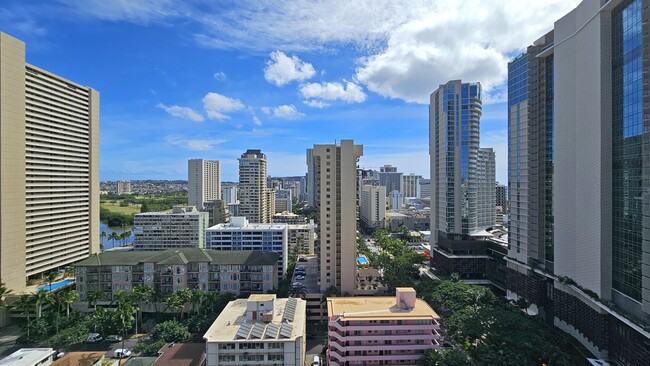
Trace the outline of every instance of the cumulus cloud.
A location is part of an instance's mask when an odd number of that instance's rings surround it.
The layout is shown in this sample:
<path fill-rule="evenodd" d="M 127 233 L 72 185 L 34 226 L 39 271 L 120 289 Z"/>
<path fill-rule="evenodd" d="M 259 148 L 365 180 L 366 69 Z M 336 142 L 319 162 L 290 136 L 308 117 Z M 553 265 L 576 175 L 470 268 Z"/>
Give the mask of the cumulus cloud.
<path fill-rule="evenodd" d="M 297 108 L 293 105 L 281 105 L 276 107 L 263 107 L 259 109 L 264 113 L 269 116 L 281 119 L 293 120 L 301 118 L 306 115 L 302 113 L 297 110 Z"/>
<path fill-rule="evenodd" d="M 165 105 L 160 103 L 155 106 L 161 109 L 173 116 L 198 122 L 204 122 L 204 117 L 200 114 L 192 109 L 192 108 L 175 105 Z"/>
<path fill-rule="evenodd" d="M 325 108 L 329 106 L 329 104 L 322 101 L 314 100 L 304 100 L 303 103 L 308 106 L 313 108 L 317 108 L 321 109 Z"/>
<path fill-rule="evenodd" d="M 198 151 L 206 151 L 214 149 L 214 145 L 220 144 L 225 142 L 227 140 L 221 139 L 190 139 L 178 136 L 168 136 L 166 139 L 167 142 L 174 146 L 189 150 Z"/>
<path fill-rule="evenodd" d="M 308 83 L 300 86 L 299 90 L 301 97 L 307 100 L 312 100 L 308 103 L 314 103 L 313 99 L 320 100 L 328 100 L 332 101 L 339 100 L 349 103 L 363 103 L 367 97 L 360 86 L 352 82 L 344 80 L 344 84 L 336 82 L 312 83 Z"/>
<path fill-rule="evenodd" d="M 264 76 L 267 81 L 281 87 L 293 81 L 300 81 L 307 80 L 313 77 L 316 73 L 314 67 L 309 63 L 303 61 L 296 56 L 288 56 L 279 50 L 274 52 L 270 53 L 271 60 L 267 61 L 264 71 Z"/>
<path fill-rule="evenodd" d="M 213 76 L 217 81 L 225 81 L 227 79 L 227 75 L 223 72 L 219 71 L 220 72 L 215 72 Z"/>
<path fill-rule="evenodd" d="M 246 107 L 240 100 L 228 97 L 214 92 L 209 92 L 203 99 L 204 108 L 209 119 L 224 120 L 230 119 L 230 116 L 225 113 L 228 113 L 242 110 Z"/>

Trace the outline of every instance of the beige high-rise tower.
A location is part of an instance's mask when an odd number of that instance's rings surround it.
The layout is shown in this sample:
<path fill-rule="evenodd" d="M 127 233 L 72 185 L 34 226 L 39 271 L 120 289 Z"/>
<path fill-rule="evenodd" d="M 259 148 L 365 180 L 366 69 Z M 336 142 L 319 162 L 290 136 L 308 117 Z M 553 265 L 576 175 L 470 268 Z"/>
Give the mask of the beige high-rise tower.
<path fill-rule="evenodd" d="M 272 223 L 272 219 L 275 212 L 275 203 L 273 190 L 266 187 L 267 169 L 267 164 L 266 155 L 259 150 L 253 150 L 249 149 L 238 158 L 239 164 L 239 197 L 240 201 L 239 210 L 239 216 L 244 216 L 252 223 Z"/>
<path fill-rule="evenodd" d="M 91 88 L 78 84 L 26 63 L 24 42 L 0 32 L 0 280 L 17 293 L 25 288 L 26 280 L 75 262 L 99 251 L 99 94 Z"/>
<path fill-rule="evenodd" d="M 335 286 L 343 292 L 353 293 L 355 289 L 356 278 L 357 183 L 357 160 L 363 153 L 363 145 L 354 145 L 354 140 L 341 140 L 340 145 L 332 144 L 314 145 L 313 152 L 315 171 L 315 199 L 320 215 L 320 261 L 321 291 L 331 286 Z"/>
<path fill-rule="evenodd" d="M 188 205 L 197 207 L 200 210 L 205 210 L 206 202 L 221 199 L 221 181 L 220 162 L 217 160 L 191 159 L 188 162 Z"/>

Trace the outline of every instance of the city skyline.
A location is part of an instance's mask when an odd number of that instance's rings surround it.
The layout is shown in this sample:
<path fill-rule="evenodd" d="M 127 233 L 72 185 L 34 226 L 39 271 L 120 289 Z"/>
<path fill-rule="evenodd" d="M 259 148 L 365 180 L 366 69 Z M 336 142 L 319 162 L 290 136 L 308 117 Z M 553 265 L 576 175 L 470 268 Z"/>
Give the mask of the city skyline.
<path fill-rule="evenodd" d="M 405 173 L 429 176 L 427 132 L 427 96 L 440 85 L 454 79 L 481 82 L 486 91 L 482 122 L 482 145 L 495 147 L 497 158 L 497 181 L 506 182 L 506 120 L 505 85 L 507 61 L 522 51 L 537 36 L 552 27 L 552 21 L 573 8 L 578 1 L 524 4 L 520 2 L 450 4 L 442 2 L 377 3 L 371 8 L 359 3 L 342 5 L 331 2 L 294 2 L 273 7 L 244 2 L 233 8 L 191 4 L 136 2 L 125 4 L 90 1 L 82 8 L 70 1 L 33 5 L 11 0 L 0 7 L 2 30 L 28 43 L 27 61 L 102 91 L 101 126 L 101 180 L 180 179 L 186 176 L 187 159 L 200 158 L 223 161 L 223 181 L 237 181 L 237 156 L 247 149 L 262 149 L 269 157 L 268 173 L 276 177 L 305 174 L 304 150 L 314 144 L 334 143 L 335 139 L 348 138 L 363 144 L 366 152 L 358 164 L 371 169 L 390 163 Z M 517 12 L 516 20 L 506 16 Z M 466 62 L 453 62 L 461 56 Z"/>

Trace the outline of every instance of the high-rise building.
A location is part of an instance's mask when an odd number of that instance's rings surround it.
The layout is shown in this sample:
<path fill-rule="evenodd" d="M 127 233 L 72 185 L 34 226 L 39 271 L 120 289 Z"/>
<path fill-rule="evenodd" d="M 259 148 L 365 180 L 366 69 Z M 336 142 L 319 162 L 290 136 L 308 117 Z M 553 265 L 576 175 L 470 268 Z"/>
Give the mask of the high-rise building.
<path fill-rule="evenodd" d="M 193 206 L 174 206 L 172 212 L 147 212 L 134 215 L 134 238 L 133 247 L 137 250 L 164 250 L 174 248 L 205 248 L 205 232 L 209 225 L 209 212 L 200 212 Z"/>
<path fill-rule="evenodd" d="M 124 194 L 131 194 L 131 182 L 127 180 L 121 180 L 117 182 L 117 192 L 115 192 L 119 195 Z"/>
<path fill-rule="evenodd" d="M 392 165 L 385 165 L 382 167 L 380 167 L 380 171 L 378 174 L 379 181 L 379 185 L 386 187 L 387 194 L 393 191 L 397 191 L 402 192 L 402 177 L 403 173 L 397 172 L 397 167 L 393 167 Z"/>
<path fill-rule="evenodd" d="M 431 180 L 429 179 L 424 179 L 424 178 L 419 180 L 419 194 L 418 198 L 430 198 L 431 194 Z"/>
<path fill-rule="evenodd" d="M 316 203 L 319 208 L 320 250 L 320 261 L 321 291 L 335 285 L 342 292 L 353 293 L 356 287 L 356 254 L 357 181 L 356 166 L 358 158 L 363 155 L 363 145 L 355 145 L 353 140 L 341 140 L 339 145 L 335 144 L 314 145 L 313 152 L 315 171 L 315 191 Z"/>
<path fill-rule="evenodd" d="M 249 149 L 239 157 L 239 192 L 240 202 L 238 215 L 246 217 L 251 223 L 271 223 L 275 212 L 274 203 L 274 194 L 273 190 L 267 187 L 267 164 L 266 155 L 259 150 L 253 150 Z"/>
<path fill-rule="evenodd" d="M 0 277 L 3 283 L 15 293 L 25 290 L 27 279 L 71 264 L 99 251 L 99 93 L 91 88 L 76 83 L 25 62 L 25 43 L 0 31 L 0 202 Z"/>
<path fill-rule="evenodd" d="M 402 176 L 402 190 L 401 192 L 404 198 L 419 197 L 420 195 L 420 189 L 419 182 L 422 177 L 421 175 L 415 175 L 414 173 L 410 173 L 410 174 Z"/>
<path fill-rule="evenodd" d="M 496 224 L 496 198 L 494 189 L 496 182 L 496 159 L 494 150 L 491 148 L 480 148 L 477 163 L 477 227 L 485 228 Z"/>
<path fill-rule="evenodd" d="M 226 205 L 230 204 L 234 204 L 238 202 L 238 189 L 236 185 L 231 185 L 227 186 L 222 186 L 221 191 L 222 189 L 222 199 L 225 203 Z"/>
<path fill-rule="evenodd" d="M 221 183 L 220 162 L 217 160 L 191 159 L 188 162 L 188 205 L 196 207 L 200 210 L 205 209 L 205 202 L 213 200 L 221 199 Z"/>
<path fill-rule="evenodd" d="M 314 153 L 314 149 L 306 149 L 306 162 L 307 166 L 306 183 L 307 204 L 311 207 L 316 207 L 315 184 L 316 186 L 315 177 Z"/>
<path fill-rule="evenodd" d="M 550 323 L 572 335 L 595 355 L 622 365 L 650 365 L 650 334 L 647 327 L 650 321 L 650 184 L 647 178 L 650 158 L 647 116 L 650 105 L 650 89 L 647 84 L 650 19 L 647 0 L 614 1 L 583 1 L 572 11 L 557 21 L 552 32 L 542 37 L 509 64 L 509 170 L 510 226 L 506 284 L 509 297 L 516 299 L 522 297 L 533 304 L 532 308 Z"/>
<path fill-rule="evenodd" d="M 386 215 L 386 198 L 385 187 L 381 186 L 362 186 L 359 205 L 360 207 L 360 221 L 367 229 L 384 228 Z"/>
<path fill-rule="evenodd" d="M 230 217 L 230 223 L 220 224 L 213 226 L 206 230 L 206 248 L 209 249 L 229 251 L 234 250 L 243 250 L 270 251 L 279 254 L 278 263 L 278 273 L 281 278 L 283 276 L 288 264 L 288 224 L 269 224 L 251 223 L 244 217 Z"/>
<path fill-rule="evenodd" d="M 403 197 L 400 191 L 395 190 L 389 193 L 390 205 L 390 209 L 393 210 L 399 210 L 403 208 Z"/>
<path fill-rule="evenodd" d="M 292 190 L 288 189 L 279 189 L 275 191 L 275 210 L 274 214 L 276 213 L 287 212 L 292 213 Z"/>
<path fill-rule="evenodd" d="M 508 202 L 507 201 L 507 186 L 497 183 L 495 187 L 496 199 L 496 206 L 503 207 L 504 211 L 507 206 Z"/>
<path fill-rule="evenodd" d="M 430 114 L 431 194 L 431 220 L 432 242 L 436 243 L 440 236 L 445 237 L 452 234 L 471 234 L 482 229 L 486 222 L 479 218 L 479 183 L 484 174 L 479 171 L 479 127 L 482 108 L 480 83 L 463 83 L 459 80 L 453 80 L 441 86 L 430 95 Z M 491 194 L 491 203 L 495 195 Z"/>

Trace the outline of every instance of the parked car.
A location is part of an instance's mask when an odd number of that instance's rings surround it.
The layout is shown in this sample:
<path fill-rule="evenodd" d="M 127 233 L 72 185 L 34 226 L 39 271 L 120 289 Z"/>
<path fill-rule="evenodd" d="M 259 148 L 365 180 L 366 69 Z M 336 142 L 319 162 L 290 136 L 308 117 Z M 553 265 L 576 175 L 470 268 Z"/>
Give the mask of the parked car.
<path fill-rule="evenodd" d="M 116 349 L 113 353 L 113 357 L 116 358 L 126 358 L 131 356 L 132 352 L 128 349 L 124 348 L 126 349 Z"/>
<path fill-rule="evenodd" d="M 106 341 L 111 342 L 120 342 L 124 339 L 121 336 L 117 335 L 109 335 L 108 337 L 107 335 Z"/>
<path fill-rule="evenodd" d="M 312 366 L 320 366 L 320 357 L 317 355 L 315 355 L 313 359 Z"/>
<path fill-rule="evenodd" d="M 305 276 L 303 275 L 298 275 L 294 278 L 297 280 L 304 280 L 305 278 Z"/>
<path fill-rule="evenodd" d="M 303 283 L 299 282 L 293 282 L 292 285 L 294 287 L 298 287 L 303 286 Z"/>
<path fill-rule="evenodd" d="M 302 266 L 298 267 L 297 266 L 296 271 L 305 271 L 305 268 Z"/>
<path fill-rule="evenodd" d="M 308 262 L 308 259 L 305 257 L 299 257 L 298 261 L 301 262 Z"/>
<path fill-rule="evenodd" d="M 103 339 L 99 333 L 89 333 L 86 340 L 87 343 L 97 343 L 101 341 Z"/>

